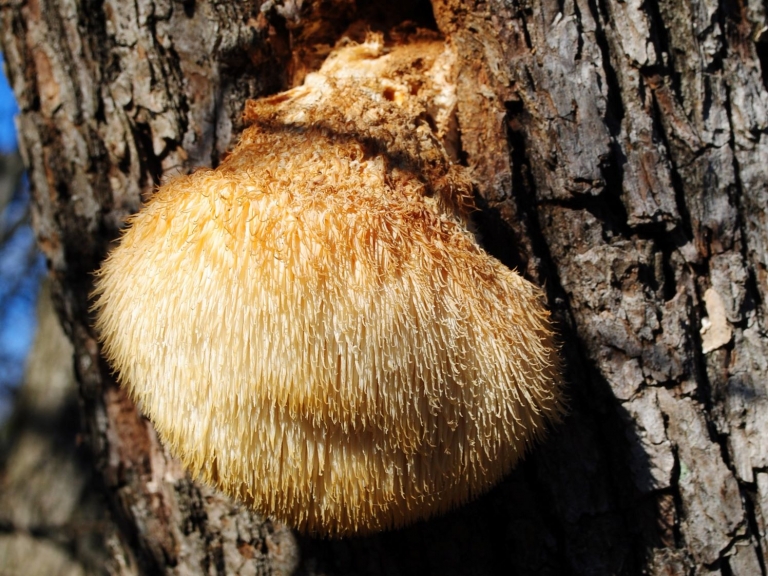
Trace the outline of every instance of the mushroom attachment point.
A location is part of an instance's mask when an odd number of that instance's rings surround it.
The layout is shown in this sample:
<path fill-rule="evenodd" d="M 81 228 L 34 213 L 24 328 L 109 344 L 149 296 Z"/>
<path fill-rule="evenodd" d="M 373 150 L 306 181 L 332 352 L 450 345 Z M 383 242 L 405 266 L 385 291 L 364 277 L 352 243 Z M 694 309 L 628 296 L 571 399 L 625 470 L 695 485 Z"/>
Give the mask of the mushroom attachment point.
<path fill-rule="evenodd" d="M 98 273 L 94 306 L 105 355 L 170 450 L 192 474 L 264 514 L 305 531 L 334 536 L 375 531 L 400 526 L 447 510 L 487 490 L 508 472 L 563 408 L 556 348 L 541 290 L 484 252 L 467 223 L 473 196 L 468 173 L 449 158 L 455 95 L 450 84 L 451 52 L 441 41 L 427 41 L 386 51 L 378 41 L 340 48 L 298 88 L 247 104 L 244 116 L 249 125 L 232 153 L 215 170 L 205 169 L 168 181 L 136 215 Z"/>

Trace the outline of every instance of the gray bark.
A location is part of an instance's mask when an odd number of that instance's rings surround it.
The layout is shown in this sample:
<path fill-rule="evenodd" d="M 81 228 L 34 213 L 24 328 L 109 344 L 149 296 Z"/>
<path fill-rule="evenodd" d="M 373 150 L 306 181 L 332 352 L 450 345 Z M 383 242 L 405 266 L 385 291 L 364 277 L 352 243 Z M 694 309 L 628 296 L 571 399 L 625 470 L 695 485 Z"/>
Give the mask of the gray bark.
<path fill-rule="evenodd" d="M 529 0 L 477 2 L 434 0 L 433 15 L 419 3 L 279 2 L 262 12 L 258 2 L 142 0 L 2 0 L 2 47 L 19 104 L 22 146 L 34 191 L 34 223 L 51 268 L 56 304 L 72 341 L 86 433 L 115 515 L 145 573 L 284 573 L 296 566 L 299 574 L 765 574 L 766 524 L 768 517 L 768 339 L 765 332 L 768 309 L 768 121 L 766 5 L 758 0 Z M 570 415 L 496 490 L 445 517 L 374 537 L 328 542 L 297 536 L 187 478 L 119 387 L 101 358 L 88 311 L 91 276 L 126 218 L 163 178 L 202 165 L 215 165 L 237 137 L 244 100 L 283 90 L 315 68 L 349 24 L 358 19 L 383 30 L 407 18 L 438 29 L 457 48 L 461 159 L 472 169 L 482 210 L 476 220 L 488 250 L 546 288 L 561 331 L 571 405 Z"/>

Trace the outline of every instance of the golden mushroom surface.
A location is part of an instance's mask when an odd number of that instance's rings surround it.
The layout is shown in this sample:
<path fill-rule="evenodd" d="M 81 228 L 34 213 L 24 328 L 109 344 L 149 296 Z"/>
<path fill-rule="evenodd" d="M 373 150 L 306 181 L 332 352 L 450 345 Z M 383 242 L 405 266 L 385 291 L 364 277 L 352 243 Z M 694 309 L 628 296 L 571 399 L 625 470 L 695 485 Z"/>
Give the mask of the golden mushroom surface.
<path fill-rule="evenodd" d="M 473 192 L 465 169 L 451 163 L 433 128 L 420 119 L 426 106 L 409 85 L 413 70 L 374 44 L 344 48 L 300 88 L 248 104 L 245 117 L 251 124 L 230 156 L 215 170 L 204 169 L 168 182 L 132 220 L 118 247 L 111 253 L 98 274 L 95 309 L 106 356 L 172 452 L 196 476 L 268 515 L 303 530 L 330 535 L 369 532 L 402 525 L 444 511 L 486 490 L 508 472 L 562 406 L 557 356 L 541 291 L 483 251 L 465 223 Z M 442 44 L 430 47 L 432 70 L 441 65 Z"/>

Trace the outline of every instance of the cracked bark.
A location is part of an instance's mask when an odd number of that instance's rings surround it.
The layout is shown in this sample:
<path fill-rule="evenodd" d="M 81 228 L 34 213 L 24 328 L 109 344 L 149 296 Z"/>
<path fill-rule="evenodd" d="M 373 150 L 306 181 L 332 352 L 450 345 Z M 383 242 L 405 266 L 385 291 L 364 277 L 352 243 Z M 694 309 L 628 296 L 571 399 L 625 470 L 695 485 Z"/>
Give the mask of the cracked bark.
<path fill-rule="evenodd" d="M 432 13 L 420 3 L 277 2 L 262 12 L 259 2 L 143 0 L 2 0 L 2 49 L 19 103 L 22 146 L 34 193 L 34 223 L 51 270 L 57 307 L 73 343 L 85 428 L 114 513 L 144 573 L 282 573 L 296 567 L 299 574 L 562 574 L 765 574 L 766 526 L 768 519 L 768 297 L 768 122 L 766 6 L 760 0 L 601 0 L 433 1 Z M 297 82 L 320 61 L 347 27 L 358 19 L 383 30 L 407 18 L 441 30 L 457 51 L 461 158 L 474 172 L 481 207 L 476 220 L 489 251 L 546 287 L 563 335 L 572 414 L 496 490 L 451 514 L 407 529 L 373 537 L 329 542 L 297 536 L 191 481 L 159 445 L 151 427 L 119 389 L 99 355 L 88 311 L 91 276 L 125 219 L 160 180 L 201 165 L 215 165 L 242 128 L 240 117 L 245 99 L 270 94 Z"/>

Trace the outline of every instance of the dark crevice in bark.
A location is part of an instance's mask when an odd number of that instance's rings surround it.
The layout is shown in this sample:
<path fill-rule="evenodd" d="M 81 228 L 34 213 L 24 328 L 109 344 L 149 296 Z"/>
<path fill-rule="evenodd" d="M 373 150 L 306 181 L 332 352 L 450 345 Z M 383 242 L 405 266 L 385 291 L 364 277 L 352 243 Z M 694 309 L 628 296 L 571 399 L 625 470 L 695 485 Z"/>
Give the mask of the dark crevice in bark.
<path fill-rule="evenodd" d="M 684 509 L 679 485 L 681 470 L 680 460 L 677 447 L 673 445 L 672 449 L 674 460 L 673 467 L 671 473 L 670 488 L 675 508 L 675 523 L 673 528 L 673 532 L 676 548 L 681 549 L 685 548 L 685 540 L 681 528 L 681 524 L 684 514 Z M 667 432 L 670 415 L 666 413 L 662 412 L 665 426 L 665 435 L 668 436 Z"/>
<path fill-rule="evenodd" d="M 723 37 L 729 41 L 721 41 L 718 52 L 713 59 L 713 63 L 718 65 L 717 71 L 723 70 L 725 62 L 729 55 L 729 51 L 733 51 L 738 58 L 740 54 L 745 56 L 749 53 L 753 42 L 757 50 L 757 43 L 752 31 L 756 24 L 748 22 L 746 14 L 746 6 L 741 2 L 734 2 L 727 0 L 720 0 L 714 21 L 720 28 Z M 760 69 L 763 82 L 766 77 L 762 74 L 763 68 L 761 57 L 757 53 L 757 58 L 755 62 Z M 707 72 L 715 71 L 710 64 L 707 68 Z M 761 35 L 765 35 L 764 27 Z"/>
<path fill-rule="evenodd" d="M 584 42 L 584 32 L 581 12 L 579 8 L 578 2 L 574 2 L 573 6 L 577 29 L 578 34 L 577 43 L 577 48 L 576 53 L 574 59 L 576 61 L 581 61 L 583 52 Z M 563 9 L 561 6 L 561 13 Z"/>
<path fill-rule="evenodd" d="M 759 283 L 753 266 L 747 265 L 747 280 L 745 284 L 747 292 L 742 310 L 746 318 L 748 312 L 755 311 L 759 311 L 763 305 L 763 301 L 760 294 Z M 764 321 L 760 321 L 761 329 Z M 749 259 L 744 260 L 749 264 Z M 758 316 L 760 320 L 763 320 L 761 316 Z M 761 330 L 764 334 L 765 332 Z"/>
<path fill-rule="evenodd" d="M 209 539 L 208 542 L 206 560 L 209 564 L 209 568 L 211 562 L 216 570 L 216 574 L 220 576 L 226 576 L 227 574 L 226 565 L 224 557 L 224 553 L 221 540 L 217 538 L 218 539 Z"/>
<path fill-rule="evenodd" d="M 437 26 L 431 2 L 427 0 L 391 0 L 387 2 L 372 2 L 364 0 L 357 0 L 357 10 L 360 18 L 371 23 L 378 30 L 387 32 L 398 25 L 408 21 L 413 23 L 420 27 L 437 31 Z"/>
<path fill-rule="evenodd" d="M 186 124 L 186 117 L 180 114 L 179 100 L 183 98 L 184 90 L 180 88 L 183 86 L 183 74 L 180 67 L 180 58 L 174 53 L 169 59 L 165 46 L 160 42 L 157 30 L 157 22 L 164 19 L 157 19 L 154 10 L 146 17 L 146 25 L 149 32 L 148 36 L 152 41 L 152 47 L 159 59 L 150 58 L 148 62 L 151 76 L 151 83 L 153 87 L 157 84 L 162 86 L 162 92 L 169 96 L 171 106 L 175 108 L 174 115 L 180 124 Z M 141 13 L 141 9 L 137 6 L 137 13 Z M 185 126 L 179 131 L 183 134 Z"/>
<path fill-rule="evenodd" d="M 526 130 L 513 130 L 510 126 L 507 131 L 510 154 L 510 163 L 512 170 L 512 199 L 516 204 L 517 212 L 525 221 L 524 227 L 532 246 L 533 256 L 538 257 L 542 263 L 540 271 L 547 280 L 545 284 L 548 302 L 567 302 L 567 296 L 557 275 L 557 269 L 538 218 L 538 195 L 529 157 Z M 508 118 L 526 116 L 523 100 L 506 104 Z M 497 242 L 488 246 L 489 252 L 501 260 L 510 254 L 495 254 Z M 523 272 L 527 263 L 518 252 L 516 256 Z M 571 314 L 564 307 L 559 314 Z M 525 120 L 520 124 L 525 127 Z M 590 198 L 585 196 L 573 198 Z"/>
<path fill-rule="evenodd" d="M 669 25 L 665 22 L 661 7 L 658 2 L 644 2 L 643 7 L 647 12 L 650 25 L 650 32 L 656 54 L 659 61 L 654 67 L 659 75 L 670 78 L 672 89 L 679 102 L 683 102 L 682 89 L 682 75 L 678 70 L 676 58 L 670 37 Z M 667 60 L 665 63 L 662 54 L 667 54 Z M 643 72 L 648 73 L 648 69 Z"/>
<path fill-rule="evenodd" d="M 692 344 L 692 376 L 697 385 L 695 390 L 692 395 L 694 399 L 701 403 L 705 413 L 705 421 L 707 425 L 710 436 L 712 436 L 711 432 L 708 428 L 713 425 L 711 415 L 714 405 L 714 400 L 712 384 L 709 379 L 706 367 L 706 358 L 703 352 L 703 348 L 702 337 L 699 330 L 691 330 L 689 334 Z M 697 294 L 696 303 L 689 306 L 689 326 L 701 326 L 703 300 L 701 296 Z"/>
<path fill-rule="evenodd" d="M 182 138 L 189 128 L 190 108 L 186 91 L 180 88 L 177 92 L 177 99 L 176 103 L 177 107 L 176 114 L 178 118 L 178 132 Z M 172 43 L 169 49 L 171 66 L 175 77 L 177 80 L 177 86 L 182 87 L 184 84 L 181 63 L 181 58 Z M 182 142 L 168 142 L 167 149 L 169 153 L 173 149 L 181 147 Z"/>
<path fill-rule="evenodd" d="M 93 55 L 93 64 L 99 67 L 99 76 L 97 80 L 111 82 L 117 78 L 120 72 L 118 59 L 112 53 L 114 46 L 106 31 L 106 15 L 104 11 L 104 0 L 91 0 L 84 3 L 78 13 L 78 28 L 81 32 L 81 37 L 87 44 L 89 53 Z M 99 97 L 99 105 L 104 104 Z"/>
<path fill-rule="evenodd" d="M 677 234 L 679 242 L 675 242 L 671 247 L 662 245 L 662 270 L 664 275 L 663 292 L 663 296 L 664 302 L 670 302 L 677 294 L 678 289 L 674 269 L 672 265 L 672 250 L 677 251 L 679 246 L 683 245 L 686 240 L 681 234 Z"/>
<path fill-rule="evenodd" d="M 667 231 L 665 223 L 649 223 L 632 226 L 632 230 L 637 238 L 652 241 L 656 250 L 662 253 L 661 266 L 663 278 L 657 280 L 650 270 L 647 285 L 652 284 L 656 290 L 660 290 L 664 302 L 670 302 L 678 293 L 678 285 L 675 278 L 675 271 L 672 264 L 672 255 L 677 252 L 690 241 L 679 226 Z"/>
<path fill-rule="evenodd" d="M 680 216 L 679 226 L 688 241 L 694 241 L 694 235 L 691 215 L 687 205 L 685 189 L 685 185 L 681 176 L 675 159 L 675 155 L 671 153 L 672 149 L 670 141 L 670 135 L 668 135 L 661 120 L 663 113 L 660 108 L 655 94 L 652 90 L 652 116 L 654 137 L 658 138 L 663 146 L 669 161 L 669 169 L 670 179 L 674 194 L 676 207 Z"/>
<path fill-rule="evenodd" d="M 735 474 L 735 469 L 728 445 L 728 435 L 720 432 L 714 419 L 710 418 L 711 414 L 707 414 L 706 425 L 711 442 L 719 447 L 721 457 L 723 462 L 728 469 Z M 717 398 L 713 398 L 713 405 L 717 405 L 722 402 Z M 732 349 L 732 345 L 727 345 L 727 348 Z"/>
<path fill-rule="evenodd" d="M 595 33 L 595 38 L 601 54 L 607 90 L 606 99 L 607 104 L 605 122 L 613 138 L 617 139 L 621 131 L 621 126 L 625 113 L 622 97 L 622 92 L 616 70 L 612 61 L 612 56 L 605 28 L 605 19 L 601 17 L 601 11 L 596 0 L 589 0 L 588 4 L 596 26 Z M 624 155 L 618 142 L 612 142 L 611 146 L 616 148 L 615 152 L 621 152 L 621 157 Z M 602 13 L 606 12 L 603 4 Z"/>
<path fill-rule="evenodd" d="M 635 229 L 629 227 L 626 209 L 620 197 L 607 187 L 597 196 L 583 195 L 576 196 L 566 199 L 545 200 L 543 203 L 575 210 L 586 210 L 601 223 L 603 230 L 603 238 L 608 245 L 616 236 L 628 239 L 632 238 Z"/>
<path fill-rule="evenodd" d="M 133 161 L 132 154 L 132 148 L 129 146 L 125 146 L 125 151 L 118 164 L 117 165 L 118 170 L 125 174 L 128 174 Z"/>
<path fill-rule="evenodd" d="M 745 512 L 748 525 L 748 534 L 754 543 L 761 571 L 761 576 L 766 576 L 767 572 L 763 547 L 761 541 L 759 525 L 757 520 L 756 507 L 757 494 L 755 484 L 750 484 L 740 483 L 742 497 L 745 507 Z"/>
<path fill-rule="evenodd" d="M 524 134 L 523 130 L 513 130 L 507 121 L 507 133 L 510 155 L 510 164 L 512 173 L 511 184 L 512 196 L 510 201 L 515 203 L 517 216 L 521 218 L 523 225 L 517 230 L 513 229 L 504 219 L 495 208 L 491 207 L 481 195 L 476 194 L 476 202 L 479 210 L 471 215 L 480 236 L 483 246 L 495 257 L 510 268 L 525 274 L 531 255 L 524 253 L 522 249 L 525 243 L 520 234 L 530 231 L 532 214 L 530 200 L 535 198 Z M 508 119 L 517 118 L 525 114 L 523 101 L 505 102 Z"/>
<path fill-rule="evenodd" d="M 216 169 L 222 160 L 221 154 L 216 144 L 218 141 L 219 122 L 221 118 L 222 110 L 222 97 L 221 92 L 217 92 L 214 96 L 213 116 L 212 127 L 212 139 L 213 145 L 211 151 L 211 168 Z"/>
<path fill-rule="evenodd" d="M 761 75 L 764 87 L 768 92 L 768 35 L 764 34 L 756 44 L 755 47 L 761 68 Z"/>
<path fill-rule="evenodd" d="M 526 12 L 523 8 L 518 12 L 519 16 L 519 19 L 522 25 L 521 27 L 522 29 L 523 35 L 527 49 L 530 51 L 532 50 L 533 46 L 526 16 Z"/>
<path fill-rule="evenodd" d="M 195 14 L 196 4 L 196 0 L 183 0 L 182 5 L 184 13 L 187 18 L 193 18 Z"/>
<path fill-rule="evenodd" d="M 140 186 L 145 189 L 151 186 L 159 186 L 163 172 L 161 160 L 154 152 L 152 139 L 151 128 L 147 123 L 136 123 L 132 128 L 134 140 L 139 155 L 139 159 L 141 170 L 141 177 Z"/>
<path fill-rule="evenodd" d="M 628 239 L 634 234 L 628 223 L 628 213 L 622 198 L 624 194 L 624 180 L 626 176 L 624 168 L 628 160 L 620 141 L 623 121 L 626 111 L 623 104 L 623 93 L 617 71 L 612 61 L 615 56 L 611 49 L 608 37 L 607 23 L 611 21 L 607 18 L 608 10 L 604 0 L 589 0 L 589 6 L 596 24 L 595 37 L 601 53 L 606 84 L 606 105 L 605 123 L 611 135 L 610 149 L 612 154 L 600 165 L 606 183 L 604 191 L 592 199 L 604 201 L 608 209 L 612 228 L 620 235 Z M 583 206 L 604 223 L 610 221 L 588 206 Z"/>
<path fill-rule="evenodd" d="M 685 186 L 673 156 L 670 152 L 672 150 L 668 135 L 661 120 L 662 113 L 654 92 L 652 91 L 652 114 L 654 137 L 658 139 L 666 153 L 670 168 L 669 172 L 676 205 L 680 217 L 674 229 L 670 231 L 666 230 L 666 223 L 661 223 L 644 226 L 636 226 L 634 229 L 640 237 L 652 238 L 661 249 L 664 256 L 662 262 L 664 273 L 663 297 L 667 303 L 674 298 L 678 290 L 674 272 L 671 262 L 671 255 L 693 240 L 693 230 L 691 217 L 686 200 Z M 700 268 L 694 264 L 688 264 L 695 268 Z"/>
<path fill-rule="evenodd" d="M 525 275 L 528 262 L 527 255 L 523 254 L 520 249 L 522 242 L 519 235 L 506 221 L 496 208 L 490 206 L 484 198 L 478 194 L 475 199 L 478 210 L 471 215 L 474 226 L 478 232 L 478 240 L 487 251 L 509 268 Z"/>
<path fill-rule="evenodd" d="M 740 236 L 738 244 L 743 262 L 747 271 L 747 279 L 744 286 L 746 291 L 745 297 L 740 312 L 743 316 L 744 320 L 747 321 L 748 312 L 753 311 L 759 312 L 762 306 L 762 300 L 759 286 L 754 267 L 760 263 L 750 261 L 748 240 L 750 236 L 746 226 L 743 203 L 744 193 L 741 175 L 741 169 L 736 148 L 731 100 L 731 86 L 726 83 L 725 90 L 726 94 L 725 107 L 730 129 L 728 144 L 732 152 L 735 187 L 735 191 L 731 199 L 736 209 L 736 226 Z M 763 319 L 759 313 L 758 316 L 761 325 Z"/>

